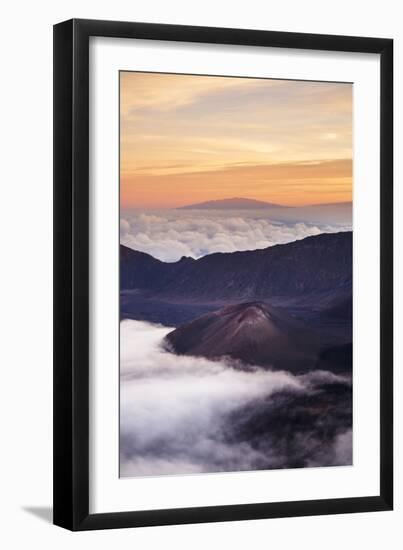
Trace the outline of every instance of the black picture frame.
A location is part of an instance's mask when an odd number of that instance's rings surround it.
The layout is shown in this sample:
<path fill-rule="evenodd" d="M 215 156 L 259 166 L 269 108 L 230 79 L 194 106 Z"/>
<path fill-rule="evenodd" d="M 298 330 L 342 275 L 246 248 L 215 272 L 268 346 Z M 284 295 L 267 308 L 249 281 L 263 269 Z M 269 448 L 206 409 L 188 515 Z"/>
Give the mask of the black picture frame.
<path fill-rule="evenodd" d="M 223 28 L 217 28 L 72 19 L 54 26 L 54 524 L 72 530 L 84 530 L 224 521 L 391 510 L 393 506 L 393 271 L 393 44 L 392 39 L 320 35 Z M 93 36 L 188 42 L 368 53 L 380 54 L 381 113 L 380 118 L 380 195 L 381 213 L 380 360 L 380 491 L 377 495 L 351 498 L 232 505 L 94 514 L 89 512 L 89 206 L 89 39 Z"/>

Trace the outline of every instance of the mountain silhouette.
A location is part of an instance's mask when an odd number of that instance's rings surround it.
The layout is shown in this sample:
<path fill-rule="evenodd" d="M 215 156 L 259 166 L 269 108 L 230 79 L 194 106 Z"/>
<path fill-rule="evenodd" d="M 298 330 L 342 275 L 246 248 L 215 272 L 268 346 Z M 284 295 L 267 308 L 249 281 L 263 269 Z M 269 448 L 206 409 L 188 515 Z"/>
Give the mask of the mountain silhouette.
<path fill-rule="evenodd" d="M 180 209 L 248 209 L 271 208 L 283 208 L 283 206 L 275 203 L 268 202 L 245 198 L 228 198 L 226 199 L 216 200 L 212 200 L 204 202 L 193 204 L 188 205 L 180 207 Z"/>
<path fill-rule="evenodd" d="M 184 256 L 178 262 L 169 263 L 160 261 L 147 254 L 133 250 L 121 245 L 120 274 L 120 290 L 160 299 L 191 301 L 200 303 L 267 300 L 275 305 L 300 302 L 313 307 L 336 307 L 339 302 L 345 305 L 351 297 L 352 285 L 352 232 L 341 232 L 340 233 L 322 234 L 289 243 L 258 250 L 227 253 L 216 253 L 205 256 L 197 260 Z"/>
<path fill-rule="evenodd" d="M 166 336 L 167 348 L 181 355 L 201 356 L 211 359 L 226 357 L 241 361 L 240 368 L 246 365 L 255 365 L 297 372 L 306 371 L 316 366 L 319 355 L 320 343 L 318 335 L 302 323 L 264 302 L 250 302 L 226 307 L 212 313 L 209 313 L 181 326 Z"/>

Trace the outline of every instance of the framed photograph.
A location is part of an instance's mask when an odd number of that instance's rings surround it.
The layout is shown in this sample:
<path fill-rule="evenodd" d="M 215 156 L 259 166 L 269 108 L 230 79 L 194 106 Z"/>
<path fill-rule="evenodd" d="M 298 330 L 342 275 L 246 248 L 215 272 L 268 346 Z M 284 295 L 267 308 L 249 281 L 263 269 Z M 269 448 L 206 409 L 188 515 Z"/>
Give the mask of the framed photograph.
<path fill-rule="evenodd" d="M 73 530 L 82 530 L 391 510 L 393 505 L 392 278 L 393 223 L 392 168 L 393 41 L 386 39 L 72 19 L 54 26 L 54 524 Z"/>

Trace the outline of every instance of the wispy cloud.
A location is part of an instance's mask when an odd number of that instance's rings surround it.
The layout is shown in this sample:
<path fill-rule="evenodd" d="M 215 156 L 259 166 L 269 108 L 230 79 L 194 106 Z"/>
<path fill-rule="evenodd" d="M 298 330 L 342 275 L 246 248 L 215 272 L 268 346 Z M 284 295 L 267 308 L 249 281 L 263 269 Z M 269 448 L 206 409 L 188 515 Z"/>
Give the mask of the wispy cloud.
<path fill-rule="evenodd" d="M 248 185 L 248 196 L 270 200 L 272 193 L 283 193 L 289 182 L 305 179 L 298 162 L 309 160 L 329 161 L 345 159 L 351 163 L 352 153 L 352 88 L 349 84 L 181 75 L 133 73 L 122 72 L 121 77 L 121 175 L 122 203 L 126 206 L 145 205 L 145 195 L 150 205 L 157 200 L 168 205 L 174 195 L 188 202 L 193 201 L 195 188 L 204 193 L 200 201 L 222 197 L 222 186 L 229 186 L 223 172 L 238 162 L 272 167 L 266 171 L 266 189 L 258 189 L 259 197 L 255 195 L 255 183 L 251 174 L 244 182 L 245 173 L 232 171 L 233 186 Z M 309 190 L 304 186 L 292 188 L 292 203 L 311 202 L 320 202 L 323 190 L 328 190 L 339 181 L 331 178 L 323 170 Z M 209 171 L 209 180 L 189 181 L 186 186 L 176 175 Z M 281 172 L 277 181 L 269 175 L 273 167 L 283 163 L 294 166 L 293 173 L 287 177 Z M 351 190 L 351 168 L 343 192 Z M 168 174 L 170 179 L 151 179 Z M 340 196 L 336 200 L 349 200 Z M 261 178 L 256 184 L 263 184 Z"/>

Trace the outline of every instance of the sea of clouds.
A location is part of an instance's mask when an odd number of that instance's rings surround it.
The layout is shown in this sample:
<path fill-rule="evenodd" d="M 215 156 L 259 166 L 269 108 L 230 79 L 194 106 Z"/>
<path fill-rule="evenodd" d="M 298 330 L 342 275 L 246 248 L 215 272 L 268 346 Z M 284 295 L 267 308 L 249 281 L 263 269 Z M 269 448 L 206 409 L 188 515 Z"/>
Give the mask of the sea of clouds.
<path fill-rule="evenodd" d="M 295 376 L 287 372 L 273 372 L 259 368 L 244 370 L 235 369 L 224 360 L 214 362 L 203 358 L 177 356 L 165 350 L 161 344 L 166 334 L 173 329 L 138 321 L 126 320 L 121 322 L 120 441 L 120 475 L 124 477 L 250 470 L 306 466 L 351 465 L 352 455 L 351 419 L 346 411 L 346 402 L 339 400 L 340 387 L 348 390 L 352 381 L 323 371 Z M 302 404 L 306 408 L 306 399 L 314 399 L 313 409 L 325 405 L 333 411 L 316 421 L 311 419 L 306 423 L 295 413 Z M 323 387 L 330 388 L 339 387 L 330 400 L 323 394 Z M 264 428 L 256 430 L 263 421 Z M 269 417 L 272 424 L 267 426 Z"/>
<path fill-rule="evenodd" d="M 179 260 L 183 255 L 197 258 L 216 252 L 230 252 L 265 248 L 273 245 L 286 243 L 321 233 L 351 230 L 351 223 L 321 223 L 294 221 L 276 221 L 263 210 L 216 210 L 212 211 L 200 210 L 178 210 L 134 211 L 122 211 L 120 223 L 120 242 L 129 247 L 149 254 L 163 261 L 172 262 Z"/>

